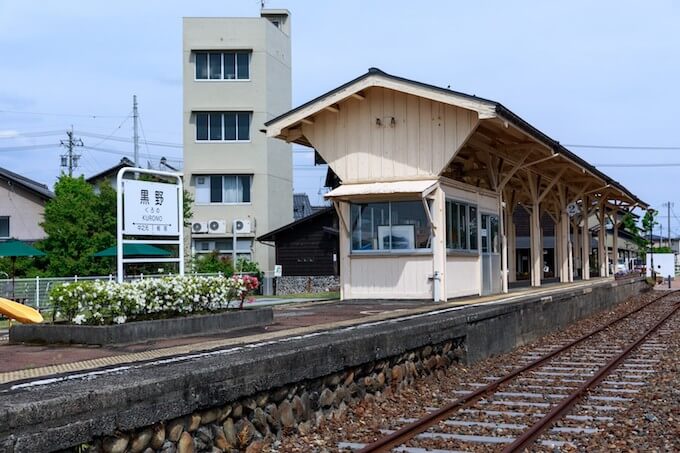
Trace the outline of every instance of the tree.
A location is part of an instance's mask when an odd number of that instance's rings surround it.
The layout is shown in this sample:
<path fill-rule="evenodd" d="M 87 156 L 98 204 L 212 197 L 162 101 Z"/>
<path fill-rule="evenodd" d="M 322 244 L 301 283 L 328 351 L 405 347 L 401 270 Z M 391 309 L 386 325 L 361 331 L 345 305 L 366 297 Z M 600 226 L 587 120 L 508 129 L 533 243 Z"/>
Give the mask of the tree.
<path fill-rule="evenodd" d="M 637 225 L 636 220 L 630 212 L 627 212 L 622 219 L 621 223 L 622 225 L 622 229 L 630 234 L 631 234 L 633 242 L 635 243 L 640 251 L 644 251 L 647 246 L 647 241 L 644 236 L 640 234 L 641 230 Z"/>
<path fill-rule="evenodd" d="M 105 259 L 93 257 L 94 253 L 114 245 L 116 241 L 116 193 L 110 185 L 104 184 L 99 189 L 99 194 L 95 193 L 94 188 L 86 182 L 83 176 L 76 178 L 62 175 L 54 186 L 55 197 L 46 204 L 43 226 L 47 237 L 42 243 L 42 248 L 47 254 L 48 265 L 47 270 L 50 275 L 58 276 L 75 275 L 97 275 L 108 274 L 110 270 L 110 262 Z"/>

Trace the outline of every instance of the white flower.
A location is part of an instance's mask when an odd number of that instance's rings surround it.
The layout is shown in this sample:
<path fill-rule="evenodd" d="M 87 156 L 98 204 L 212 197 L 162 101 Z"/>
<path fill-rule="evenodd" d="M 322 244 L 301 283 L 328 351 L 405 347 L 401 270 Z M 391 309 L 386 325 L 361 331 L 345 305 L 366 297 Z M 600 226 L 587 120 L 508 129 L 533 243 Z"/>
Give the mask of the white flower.
<path fill-rule="evenodd" d="M 113 318 L 113 322 L 117 324 L 121 324 L 125 323 L 127 318 L 123 315 L 121 315 Z"/>
<path fill-rule="evenodd" d="M 86 319 L 85 315 L 81 314 L 78 314 L 73 320 L 74 323 L 79 325 L 83 323 Z"/>

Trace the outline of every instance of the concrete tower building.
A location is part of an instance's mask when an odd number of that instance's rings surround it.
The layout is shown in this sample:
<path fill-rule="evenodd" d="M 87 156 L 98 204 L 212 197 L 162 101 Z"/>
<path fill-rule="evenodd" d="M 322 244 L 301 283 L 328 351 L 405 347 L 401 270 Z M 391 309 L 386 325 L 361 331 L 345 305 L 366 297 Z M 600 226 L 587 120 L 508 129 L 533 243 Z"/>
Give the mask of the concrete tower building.
<path fill-rule="evenodd" d="M 268 137 L 263 133 L 264 123 L 291 108 L 291 61 L 290 16 L 288 10 L 261 10 L 260 18 L 183 18 L 183 106 L 184 174 L 185 185 L 195 198 L 191 231 L 191 245 L 194 255 L 216 251 L 225 255 L 233 254 L 233 234 L 236 229 L 236 256 L 256 260 L 263 270 L 273 269 L 275 249 L 254 241 L 256 234 L 273 230 L 293 220 L 292 148 L 288 143 Z"/>

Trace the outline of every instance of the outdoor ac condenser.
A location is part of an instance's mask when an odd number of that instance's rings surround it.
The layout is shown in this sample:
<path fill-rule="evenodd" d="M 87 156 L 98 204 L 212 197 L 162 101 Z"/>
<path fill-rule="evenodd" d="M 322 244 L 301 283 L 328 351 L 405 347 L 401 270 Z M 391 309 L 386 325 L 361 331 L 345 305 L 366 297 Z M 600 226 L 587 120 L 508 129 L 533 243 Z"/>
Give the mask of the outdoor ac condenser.
<path fill-rule="evenodd" d="M 251 225 L 251 221 L 248 219 L 236 219 L 234 222 L 234 233 L 239 234 L 247 234 L 251 233 L 252 230 Z"/>
<path fill-rule="evenodd" d="M 210 220 L 207 222 L 208 226 L 209 233 L 218 234 L 222 234 L 226 233 L 227 230 L 226 225 L 226 220 L 220 220 L 214 219 L 216 220 Z"/>
<path fill-rule="evenodd" d="M 207 233 L 208 231 L 208 226 L 207 222 L 200 222 L 196 221 L 191 223 L 191 229 L 192 233 Z"/>

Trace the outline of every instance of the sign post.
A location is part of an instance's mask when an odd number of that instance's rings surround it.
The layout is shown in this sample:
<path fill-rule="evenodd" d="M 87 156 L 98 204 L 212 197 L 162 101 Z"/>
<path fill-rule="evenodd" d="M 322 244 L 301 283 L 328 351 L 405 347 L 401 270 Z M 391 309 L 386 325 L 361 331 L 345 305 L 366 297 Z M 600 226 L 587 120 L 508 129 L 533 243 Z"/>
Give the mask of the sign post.
<path fill-rule="evenodd" d="M 127 167 L 120 170 L 117 176 L 117 281 L 122 284 L 124 277 L 124 264 L 133 263 L 177 262 L 179 267 L 179 274 L 184 276 L 183 223 L 183 184 L 180 176 L 175 173 Z M 136 243 L 174 245 L 178 245 L 178 257 L 128 258 L 123 257 L 124 243 Z M 125 173 L 147 174 L 177 181 L 173 183 L 165 183 L 139 180 L 135 179 L 124 179 Z M 148 239 L 125 239 L 124 236 L 149 237 Z M 172 239 L 152 239 L 159 236 Z"/>

